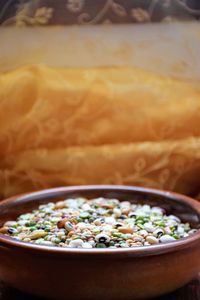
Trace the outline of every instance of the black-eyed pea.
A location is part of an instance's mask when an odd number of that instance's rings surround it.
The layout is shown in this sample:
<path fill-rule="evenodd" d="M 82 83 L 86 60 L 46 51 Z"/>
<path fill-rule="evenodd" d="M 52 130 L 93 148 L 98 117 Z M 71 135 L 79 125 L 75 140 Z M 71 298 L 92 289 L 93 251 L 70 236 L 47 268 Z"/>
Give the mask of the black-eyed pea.
<path fill-rule="evenodd" d="M 156 228 L 158 229 L 154 230 L 153 235 L 158 238 L 160 237 L 164 234 L 164 230 L 161 228 Z"/>

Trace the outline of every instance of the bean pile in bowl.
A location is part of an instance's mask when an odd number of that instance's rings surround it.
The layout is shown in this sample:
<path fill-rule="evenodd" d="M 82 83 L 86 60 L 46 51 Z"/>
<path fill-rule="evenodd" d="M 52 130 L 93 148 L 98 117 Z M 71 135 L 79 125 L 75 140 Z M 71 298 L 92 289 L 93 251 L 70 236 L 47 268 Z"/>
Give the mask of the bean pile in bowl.
<path fill-rule="evenodd" d="M 16 221 L 8 221 L 0 228 L 0 232 L 22 241 L 31 243 L 69 248 L 122 248 L 144 246 L 175 241 L 193 234 L 198 229 L 192 229 L 189 223 L 182 223 L 178 217 L 173 215 L 167 215 L 164 208 L 147 205 L 133 204 L 128 201 L 120 201 L 116 199 L 97 198 L 90 200 L 80 197 L 73 199 L 69 199 L 62 201 L 40 205 L 37 209 L 18 217 Z"/>

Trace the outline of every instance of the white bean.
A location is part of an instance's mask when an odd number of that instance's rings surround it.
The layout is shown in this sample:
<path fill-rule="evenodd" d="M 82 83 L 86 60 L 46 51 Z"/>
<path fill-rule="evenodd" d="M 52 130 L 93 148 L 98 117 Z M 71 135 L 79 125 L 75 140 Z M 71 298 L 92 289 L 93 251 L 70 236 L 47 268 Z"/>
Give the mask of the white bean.
<path fill-rule="evenodd" d="M 173 237 L 169 235 L 165 235 L 161 236 L 159 240 L 160 240 L 161 243 L 165 243 L 174 241 L 177 240 Z"/>

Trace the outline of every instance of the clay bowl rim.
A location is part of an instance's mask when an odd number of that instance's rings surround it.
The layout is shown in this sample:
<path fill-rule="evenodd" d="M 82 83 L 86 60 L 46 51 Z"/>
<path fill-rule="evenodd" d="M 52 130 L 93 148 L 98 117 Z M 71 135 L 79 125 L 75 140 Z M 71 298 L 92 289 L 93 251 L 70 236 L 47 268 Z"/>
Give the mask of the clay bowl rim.
<path fill-rule="evenodd" d="M 104 249 L 91 249 L 69 248 L 61 248 L 54 246 L 31 244 L 31 243 L 19 241 L 0 233 L 0 248 L 4 247 L 21 250 L 25 250 L 27 255 L 29 250 L 42 254 L 61 254 L 81 257 L 82 255 L 97 256 L 106 256 L 110 257 L 123 256 L 132 256 L 136 257 L 147 256 L 152 256 L 181 250 L 190 247 L 199 241 L 200 244 L 200 229 L 192 235 L 173 242 L 147 246 L 143 246 L 134 248 Z M 174 201 L 188 205 L 200 216 L 200 203 L 197 201 L 187 196 L 169 191 L 149 188 L 132 186 L 112 185 L 86 185 L 82 186 L 77 186 L 52 188 L 29 193 L 27 193 L 11 197 L 0 202 L 0 210 L 3 205 L 6 205 L 16 201 L 19 202 L 25 202 L 33 197 L 36 202 L 38 197 L 53 196 L 55 193 L 55 198 L 59 193 L 68 192 L 95 191 L 108 190 L 106 191 L 135 192 L 160 196 L 165 198 L 168 197 L 172 201 Z"/>

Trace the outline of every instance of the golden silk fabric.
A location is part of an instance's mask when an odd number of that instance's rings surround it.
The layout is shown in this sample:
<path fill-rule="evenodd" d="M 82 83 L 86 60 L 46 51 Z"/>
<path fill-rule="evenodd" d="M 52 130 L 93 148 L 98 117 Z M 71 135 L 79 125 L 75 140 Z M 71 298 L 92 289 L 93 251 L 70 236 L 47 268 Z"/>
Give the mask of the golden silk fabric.
<path fill-rule="evenodd" d="M 28 66 L 0 75 L 0 180 L 1 192 L 3 197 L 21 192 L 48 187 L 70 184 L 101 184 L 106 183 L 119 184 L 133 184 L 168 189 L 190 194 L 196 192 L 199 187 L 198 179 L 200 174 L 200 89 L 199 84 L 186 82 L 133 68 L 65 69 L 55 69 L 42 66 Z"/>

